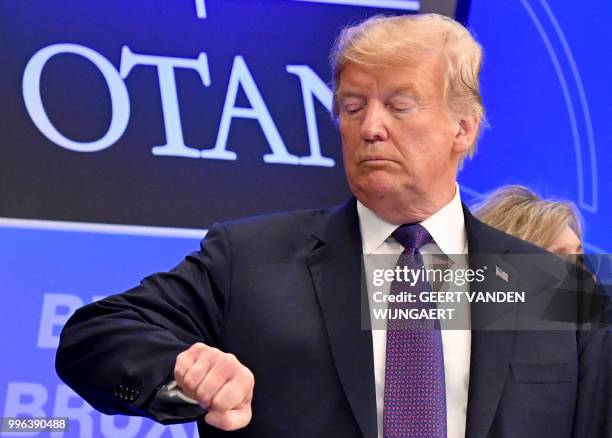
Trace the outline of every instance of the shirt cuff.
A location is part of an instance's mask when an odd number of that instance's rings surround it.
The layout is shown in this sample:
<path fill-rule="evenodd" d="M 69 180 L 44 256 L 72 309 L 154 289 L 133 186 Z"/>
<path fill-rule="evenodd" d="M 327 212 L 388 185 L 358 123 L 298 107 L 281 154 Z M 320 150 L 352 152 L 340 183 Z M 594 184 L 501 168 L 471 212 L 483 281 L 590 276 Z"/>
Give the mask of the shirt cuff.
<path fill-rule="evenodd" d="M 163 385 L 158 389 L 147 407 L 148 414 L 157 421 L 163 424 L 171 424 L 197 420 L 203 416 L 206 412 L 197 402 L 184 394 L 174 379 L 170 382 Z"/>

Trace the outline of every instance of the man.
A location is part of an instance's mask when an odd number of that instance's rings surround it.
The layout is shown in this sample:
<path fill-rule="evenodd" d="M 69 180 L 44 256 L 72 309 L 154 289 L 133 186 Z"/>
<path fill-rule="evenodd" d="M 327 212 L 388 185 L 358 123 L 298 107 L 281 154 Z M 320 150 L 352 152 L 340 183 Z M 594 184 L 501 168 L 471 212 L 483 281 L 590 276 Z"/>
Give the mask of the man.
<path fill-rule="evenodd" d="M 453 20 L 436 15 L 373 18 L 342 32 L 333 51 L 334 112 L 338 116 L 346 174 L 355 198 L 332 210 L 293 212 L 212 226 L 199 251 L 190 255 L 171 272 L 150 276 L 132 290 L 89 305 L 76 312 L 63 330 L 56 363 L 59 376 L 95 407 L 104 413 L 142 415 L 167 423 L 197 419 L 201 436 L 250 436 L 273 437 L 544 437 L 594 437 L 610 431 L 608 395 L 609 370 L 601 370 L 603 338 L 589 333 L 566 332 L 534 333 L 507 331 L 425 331 L 422 337 L 409 330 L 362 331 L 361 318 L 364 302 L 360 297 L 363 254 L 397 254 L 409 264 L 424 254 L 540 253 L 539 249 L 479 223 L 461 204 L 456 182 L 457 168 L 466 156 L 472 154 L 484 113 L 477 88 L 482 51 L 467 31 Z M 472 308 L 472 321 L 480 319 L 478 307 Z"/>

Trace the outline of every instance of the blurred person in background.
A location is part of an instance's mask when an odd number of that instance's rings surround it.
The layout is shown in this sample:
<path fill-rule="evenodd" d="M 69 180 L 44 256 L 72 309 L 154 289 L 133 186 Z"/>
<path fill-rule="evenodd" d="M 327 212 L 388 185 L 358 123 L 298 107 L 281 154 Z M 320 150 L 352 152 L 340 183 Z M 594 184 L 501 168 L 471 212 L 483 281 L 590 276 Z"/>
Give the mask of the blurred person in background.
<path fill-rule="evenodd" d="M 509 185 L 498 188 L 473 208 L 474 215 L 485 223 L 509 234 L 532 243 L 560 256 L 582 255 L 583 251 L 582 245 L 583 229 L 582 217 L 574 204 L 570 201 L 551 199 L 544 199 L 526 187 L 517 185 Z"/>

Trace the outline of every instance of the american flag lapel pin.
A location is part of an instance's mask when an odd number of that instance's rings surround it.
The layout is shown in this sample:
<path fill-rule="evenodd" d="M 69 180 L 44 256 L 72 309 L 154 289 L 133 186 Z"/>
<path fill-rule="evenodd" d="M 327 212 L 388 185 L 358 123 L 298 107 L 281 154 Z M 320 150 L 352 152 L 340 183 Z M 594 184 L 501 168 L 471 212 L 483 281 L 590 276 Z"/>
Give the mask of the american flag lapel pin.
<path fill-rule="evenodd" d="M 508 274 L 503 270 L 497 266 L 496 267 L 496 277 L 498 277 L 502 279 L 506 282 L 508 282 Z"/>

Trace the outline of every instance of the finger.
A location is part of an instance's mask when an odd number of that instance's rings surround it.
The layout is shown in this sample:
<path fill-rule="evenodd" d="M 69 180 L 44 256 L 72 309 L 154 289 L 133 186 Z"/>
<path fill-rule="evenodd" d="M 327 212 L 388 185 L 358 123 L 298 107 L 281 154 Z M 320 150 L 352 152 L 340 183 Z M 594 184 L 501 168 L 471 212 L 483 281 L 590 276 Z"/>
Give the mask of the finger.
<path fill-rule="evenodd" d="M 207 376 L 210 372 L 214 362 L 215 358 L 211 356 L 209 352 L 202 352 L 195 362 L 186 373 L 180 386 L 184 393 L 191 398 L 195 398 L 200 401 L 197 396 L 197 392 L 200 384 Z"/>
<path fill-rule="evenodd" d="M 205 422 L 214 427 L 227 431 L 236 430 L 244 427 L 249 424 L 252 418 L 252 412 L 250 403 L 239 409 L 226 411 L 222 412 L 210 411 L 205 415 Z"/>
<path fill-rule="evenodd" d="M 179 387 L 183 387 L 185 375 L 194 364 L 202 353 L 211 348 L 202 343 L 195 343 L 188 349 L 177 355 L 174 371 L 174 376 Z"/>
<path fill-rule="evenodd" d="M 174 373 L 174 377 L 180 387 L 181 386 L 185 375 L 189 368 L 195 363 L 196 357 L 188 352 L 191 350 L 186 350 L 178 354 L 175 362 Z"/>
<path fill-rule="evenodd" d="M 211 409 L 215 411 L 223 411 L 235 409 L 247 403 L 249 404 L 252 397 L 254 385 L 254 379 L 252 373 L 247 368 L 242 366 L 240 371 L 236 374 L 220 388 L 212 398 L 210 405 Z"/>
<path fill-rule="evenodd" d="M 249 370 L 244 367 L 232 353 L 223 353 L 217 360 L 197 389 L 196 396 L 204 405 L 210 407 L 213 399 L 221 388 L 229 381 L 237 376 L 242 375 L 246 373 L 251 374 Z M 235 407 L 231 405 L 228 409 Z"/>

